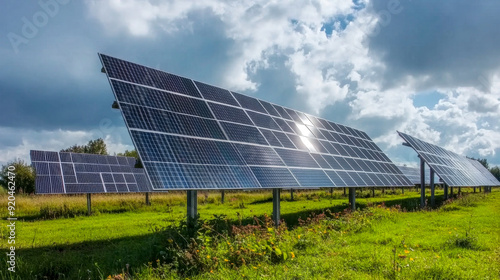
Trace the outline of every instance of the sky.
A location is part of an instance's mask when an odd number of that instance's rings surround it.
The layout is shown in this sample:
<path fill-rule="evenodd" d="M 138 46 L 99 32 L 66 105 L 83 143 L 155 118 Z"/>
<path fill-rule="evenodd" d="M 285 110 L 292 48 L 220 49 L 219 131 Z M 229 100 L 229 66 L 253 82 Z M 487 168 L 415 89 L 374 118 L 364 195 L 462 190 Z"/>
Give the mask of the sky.
<path fill-rule="evenodd" d="M 488 159 L 489 165 L 500 165 L 500 19 L 500 1 L 492 0 L 473 1 L 465 0 L 420 1 L 402 0 L 330 0 L 262 1 L 258 0 L 224 1 L 207 0 L 203 1 L 116 0 L 102 1 L 49 0 L 29 1 L 3 0 L 0 6 L 0 92 L 2 99 L 0 114 L 0 165 L 19 158 L 29 162 L 29 149 L 59 150 L 100 137 L 104 139 L 111 154 L 134 149 L 120 112 L 111 108 L 113 95 L 105 74 L 100 72 L 101 66 L 97 53 L 102 53 L 242 93 L 315 115 L 365 131 L 395 163 L 416 166 L 418 157 L 412 149 L 404 146 L 396 131 L 401 131 L 463 155 Z"/>

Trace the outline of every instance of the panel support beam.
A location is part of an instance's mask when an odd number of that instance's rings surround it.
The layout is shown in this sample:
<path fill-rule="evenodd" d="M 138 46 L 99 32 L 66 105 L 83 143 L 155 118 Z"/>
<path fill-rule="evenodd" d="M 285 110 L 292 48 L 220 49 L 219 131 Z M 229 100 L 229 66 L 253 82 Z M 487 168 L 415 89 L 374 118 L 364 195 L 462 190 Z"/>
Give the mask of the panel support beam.
<path fill-rule="evenodd" d="M 277 188 L 272 190 L 273 198 L 273 207 L 272 218 L 276 227 L 279 225 L 280 219 L 280 197 L 281 189 L 280 189 Z"/>
<path fill-rule="evenodd" d="M 221 204 L 224 204 L 225 200 L 225 190 L 221 190 Z"/>
<path fill-rule="evenodd" d="M 91 208 L 91 194 L 89 193 L 87 193 L 87 210 L 88 210 L 87 214 L 89 217 L 92 213 Z"/>
<path fill-rule="evenodd" d="M 423 208 L 425 207 L 425 162 L 423 158 L 422 157 L 418 157 L 420 158 L 420 184 L 421 192 L 420 207 Z"/>
<path fill-rule="evenodd" d="M 444 184 L 444 199 L 445 201 L 448 200 L 448 188 L 449 188 L 447 184 L 445 182 Z"/>
<path fill-rule="evenodd" d="M 145 201 L 146 205 L 149 205 L 147 206 L 151 205 L 150 198 L 150 194 L 151 193 L 147 192 L 145 194 Z"/>
<path fill-rule="evenodd" d="M 187 219 L 188 225 L 194 226 L 198 217 L 197 208 L 198 201 L 197 200 L 197 190 L 188 190 L 187 193 Z"/>
<path fill-rule="evenodd" d="M 290 189 L 291 201 L 295 200 L 294 199 L 294 189 Z"/>
<path fill-rule="evenodd" d="M 431 167 L 430 170 L 430 179 L 431 197 L 431 207 L 435 207 L 435 190 L 434 175 L 434 171 Z"/>
<path fill-rule="evenodd" d="M 356 189 L 352 187 L 350 187 L 349 190 L 349 203 L 351 207 L 351 210 L 354 211 L 356 210 L 356 206 L 355 199 Z"/>

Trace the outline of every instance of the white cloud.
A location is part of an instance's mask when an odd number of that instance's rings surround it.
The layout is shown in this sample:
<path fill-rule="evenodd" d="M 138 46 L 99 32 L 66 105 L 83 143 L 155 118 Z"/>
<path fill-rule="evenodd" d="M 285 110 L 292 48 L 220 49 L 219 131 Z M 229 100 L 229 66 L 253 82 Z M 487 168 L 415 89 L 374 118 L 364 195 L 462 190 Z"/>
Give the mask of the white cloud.
<path fill-rule="evenodd" d="M 498 73 L 479 80 L 482 84 L 487 83 L 482 89 L 471 87 L 438 85 L 432 72 L 406 72 L 395 81 L 385 75 L 398 70 L 391 68 L 391 53 L 380 52 L 384 39 L 371 31 L 377 28 L 388 29 L 396 21 L 405 21 L 403 14 L 393 14 L 387 25 L 379 25 L 380 20 L 371 9 L 357 9 L 361 6 L 370 6 L 367 0 L 356 8 L 352 2 L 339 0 L 335 1 L 277 1 L 249 0 L 236 2 L 211 0 L 202 2 L 174 1 L 162 2 L 158 1 L 115 0 L 111 1 L 87 1 L 90 14 L 102 23 L 107 30 L 121 35 L 124 30 L 131 36 L 162 36 L 166 31 L 170 35 L 180 32 L 193 32 L 191 23 L 198 19 L 189 16 L 195 12 L 207 12 L 222 23 L 225 36 L 233 42 L 228 55 L 231 59 L 221 74 L 226 78 L 222 86 L 235 90 L 258 90 L 259 84 L 251 79 L 252 74 L 268 67 L 270 58 L 277 56 L 285 57 L 285 65 L 295 78 L 295 91 L 306 101 L 310 111 L 320 114 L 329 105 L 348 102 L 352 112 L 346 119 L 360 125 L 362 129 L 372 129 L 377 126 L 377 136 L 375 140 L 391 148 L 401 144 L 395 130 L 406 132 L 427 141 L 441 145 L 459 153 L 478 153 L 482 156 L 492 156 L 500 147 L 493 139 L 498 139 L 498 119 L 500 115 L 500 79 Z M 434 108 L 415 107 L 412 100 L 422 88 L 434 90 L 444 95 Z M 322 29 L 325 23 L 335 23 L 332 32 L 328 37 Z M 353 19 L 342 29 L 337 17 L 348 17 Z M 377 51 L 370 50 L 372 38 L 377 38 Z"/>

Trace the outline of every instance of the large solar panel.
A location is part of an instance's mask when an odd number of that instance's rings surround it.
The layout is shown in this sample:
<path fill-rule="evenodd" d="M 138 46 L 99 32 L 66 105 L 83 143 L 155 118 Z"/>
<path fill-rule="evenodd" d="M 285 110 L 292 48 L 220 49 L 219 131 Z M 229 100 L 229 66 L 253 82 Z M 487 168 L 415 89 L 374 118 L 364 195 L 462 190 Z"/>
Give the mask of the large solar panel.
<path fill-rule="evenodd" d="M 406 177 L 415 185 L 419 185 L 421 184 L 420 175 L 420 168 L 415 167 L 401 166 L 397 166 Z M 430 183 L 430 171 L 427 167 L 425 170 L 425 182 L 428 186 Z M 439 184 L 439 179 L 435 175 L 434 180 L 434 184 Z"/>
<path fill-rule="evenodd" d="M 364 132 L 258 99 L 104 55 L 99 55 L 133 141 L 154 189 L 222 189 L 293 188 L 389 186 L 408 186 L 413 185 Z"/>
<path fill-rule="evenodd" d="M 101 155 L 31 150 L 30 153 L 32 165 L 35 169 L 36 175 L 35 187 L 38 194 L 59 194 L 82 193 L 117 193 L 140 192 L 149 192 L 154 191 L 142 168 L 133 168 L 137 160 L 132 157 L 128 157 Z"/>
<path fill-rule="evenodd" d="M 465 157 L 430 143 L 426 142 L 404 133 L 398 132 L 399 134 L 435 172 L 447 185 L 454 187 L 495 186 L 499 186 L 500 182 L 497 180 L 487 176 L 470 160 Z"/>

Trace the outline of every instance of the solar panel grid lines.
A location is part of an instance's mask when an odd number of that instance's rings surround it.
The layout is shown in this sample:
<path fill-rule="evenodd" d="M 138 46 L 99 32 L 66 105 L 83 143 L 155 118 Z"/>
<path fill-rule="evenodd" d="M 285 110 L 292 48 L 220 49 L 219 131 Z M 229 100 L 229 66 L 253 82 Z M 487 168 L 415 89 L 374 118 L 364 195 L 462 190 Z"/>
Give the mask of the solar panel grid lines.
<path fill-rule="evenodd" d="M 475 166 L 475 164 L 466 158 L 455 153 L 433 144 L 424 141 L 404 133 L 398 131 L 398 133 L 418 154 L 435 172 L 448 186 L 464 187 L 485 186 L 499 186 L 500 182 L 496 181 L 492 181 Z"/>
<path fill-rule="evenodd" d="M 421 183 L 420 176 L 420 168 L 415 167 L 403 166 L 398 165 L 397 167 L 413 184 L 418 185 Z M 425 172 L 425 182 L 426 184 L 430 184 L 430 169 L 426 167 Z M 439 179 L 435 177 L 434 183 L 439 185 Z"/>
<path fill-rule="evenodd" d="M 487 169 L 478 161 L 473 159 L 468 158 L 468 161 L 478 170 L 494 185 L 492 186 L 500 186 L 500 183 L 496 177 Z"/>
<path fill-rule="evenodd" d="M 401 175 L 399 170 L 385 167 L 392 164 L 388 158 L 380 155 L 381 151 L 366 135 L 352 128 L 334 123 L 285 107 L 206 84 L 169 74 L 159 74 L 157 70 L 138 65 L 123 67 L 123 64 L 134 64 L 100 54 L 104 69 L 112 68 L 111 72 L 106 71 L 118 103 L 141 107 L 134 111 L 125 106 L 120 107 L 135 146 L 155 189 L 185 189 L 208 188 L 214 189 L 235 188 L 316 187 L 337 185 L 333 179 L 340 181 L 332 174 L 346 169 L 353 173 L 349 176 L 355 178 L 353 186 L 367 186 L 375 183 L 371 178 L 380 178 L 381 184 L 394 185 L 398 182 L 409 187 L 410 181 L 392 179 Z M 183 96 L 189 100 L 197 100 L 199 108 L 208 108 L 204 116 L 197 116 L 176 103 L 178 99 L 166 96 Z M 169 79 L 170 83 L 157 88 L 149 77 L 150 73 Z M 207 172 L 228 172 L 228 179 L 213 175 L 206 176 Z M 148 91 L 157 92 L 153 102 L 142 100 L 152 95 Z M 226 153 L 212 144 L 225 145 Z M 119 71 L 140 71 L 136 75 Z M 130 83 L 135 86 L 123 87 L 120 83 Z M 333 153 L 341 163 L 333 158 L 326 160 Z M 216 154 L 224 154 L 224 161 Z M 328 161 L 337 163 L 333 168 Z M 305 182 L 303 178 L 310 178 L 311 182 Z M 145 86 L 148 90 L 136 89 Z M 348 185 L 343 180 L 340 186 Z M 135 114 L 142 114 L 142 120 Z M 146 77 L 143 82 L 138 77 Z M 150 95 L 140 97 L 145 92 Z M 291 183 L 287 187 L 283 182 Z M 154 109 L 162 110 L 161 114 Z M 269 176 L 277 178 L 263 178 Z"/>
<path fill-rule="evenodd" d="M 35 185 L 36 192 L 42 194 L 92 193 L 121 192 L 149 192 L 153 191 L 152 187 L 142 169 L 134 168 L 135 162 L 135 158 L 131 158 L 116 156 L 83 154 L 64 152 L 56 152 L 32 150 L 30 153 L 32 164 L 35 169 L 36 174 Z"/>

